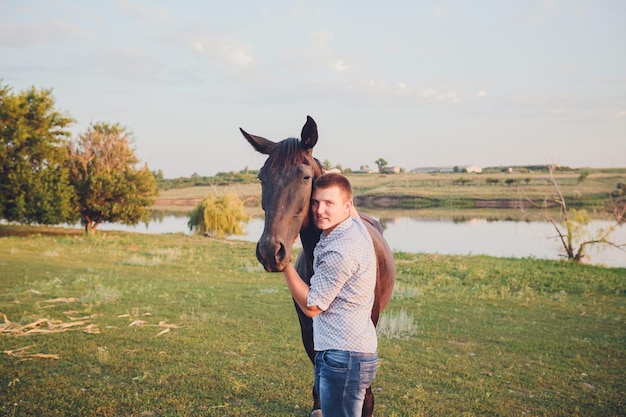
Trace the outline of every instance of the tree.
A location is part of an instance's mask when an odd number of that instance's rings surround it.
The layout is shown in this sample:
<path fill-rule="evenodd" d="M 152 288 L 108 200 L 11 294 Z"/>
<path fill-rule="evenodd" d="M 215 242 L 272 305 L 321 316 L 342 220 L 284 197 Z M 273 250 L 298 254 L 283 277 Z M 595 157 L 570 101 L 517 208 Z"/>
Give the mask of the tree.
<path fill-rule="evenodd" d="M 158 170 L 153 170 L 153 175 L 157 181 L 162 181 L 164 178 L 164 174 L 162 170 L 160 169 Z"/>
<path fill-rule="evenodd" d="M 66 164 L 67 154 L 66 146 L 71 133 L 66 129 L 73 121 L 69 116 L 61 114 L 55 107 L 55 102 L 51 90 L 38 90 L 33 87 L 18 94 L 12 94 L 10 87 L 0 84 L 0 218 L 21 223 L 56 224 L 75 221 L 77 217 L 72 203 L 74 192 L 68 180 L 68 172 Z"/>
<path fill-rule="evenodd" d="M 588 257 L 587 249 L 592 246 L 597 245 L 606 245 L 621 249 L 626 248 L 626 244 L 618 244 L 611 240 L 611 235 L 615 230 L 616 226 L 622 221 L 624 213 L 624 208 L 614 201 L 612 205 L 614 209 L 616 224 L 606 228 L 600 228 L 594 231 L 588 229 L 591 219 L 586 210 L 582 209 L 578 210 L 568 208 L 566 201 L 554 176 L 554 166 L 549 166 L 550 180 L 555 193 L 552 198 L 545 200 L 542 206 L 542 214 L 545 219 L 552 224 L 557 234 L 559 240 L 565 253 L 564 257 L 572 261 L 581 262 Z M 548 214 L 548 207 L 555 203 L 559 208 L 561 218 L 557 220 L 552 216 Z M 533 201 L 530 201 L 534 206 L 540 206 Z"/>
<path fill-rule="evenodd" d="M 577 183 L 579 184 L 581 183 L 588 177 L 589 173 L 588 171 L 583 171 L 579 176 L 577 179 Z"/>
<path fill-rule="evenodd" d="M 383 173 L 388 164 L 388 163 L 385 159 L 381 158 L 375 161 L 375 162 L 378 167 L 378 171 L 381 173 Z"/>
<path fill-rule="evenodd" d="M 69 146 L 70 180 L 76 191 L 80 218 L 87 234 L 94 234 L 99 224 L 104 222 L 128 224 L 137 224 L 141 221 L 147 222 L 149 218 L 149 208 L 154 202 L 157 192 L 156 180 L 147 165 L 137 168 L 139 161 L 135 154 L 132 135 L 126 129 L 118 124 L 97 123 L 92 125 L 80 137 Z"/>
<path fill-rule="evenodd" d="M 198 234 L 205 234 L 220 238 L 225 236 L 234 234 L 238 235 L 243 233 L 241 222 L 245 221 L 249 218 L 245 214 L 243 203 L 235 194 L 227 194 L 219 197 L 213 196 L 209 196 L 203 199 L 192 211 L 189 216 L 188 225 L 191 231 L 195 230 Z"/>
<path fill-rule="evenodd" d="M 605 203 L 606 211 L 612 213 L 618 225 L 626 224 L 626 199 L 618 198 L 624 194 L 616 196 L 612 192 L 610 202 Z"/>

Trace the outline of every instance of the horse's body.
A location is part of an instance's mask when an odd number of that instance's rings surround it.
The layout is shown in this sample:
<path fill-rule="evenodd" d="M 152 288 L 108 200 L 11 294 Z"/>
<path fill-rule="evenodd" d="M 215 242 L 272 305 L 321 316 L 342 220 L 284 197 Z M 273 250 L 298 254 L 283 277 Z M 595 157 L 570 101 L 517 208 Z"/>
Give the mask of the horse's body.
<path fill-rule="evenodd" d="M 323 173 L 322 167 L 312 154 L 312 150 L 318 139 L 317 125 L 310 116 L 303 127 L 300 140 L 291 138 L 276 142 L 257 136 L 251 135 L 240 129 L 245 138 L 259 152 L 269 156 L 259 172 L 259 178 L 262 184 L 262 206 L 265 213 L 265 225 L 262 235 L 257 244 L 256 256 L 268 272 L 281 272 L 291 259 L 293 243 L 299 234 L 302 244 L 302 249 L 295 263 L 295 267 L 302 279 L 308 284 L 313 273 L 313 251 L 320 237 L 321 232 L 311 219 L 310 206 L 313 180 Z M 382 228 L 377 221 L 365 215 L 360 214 L 372 238 L 377 259 L 377 280 L 375 290 L 375 299 L 372 311 L 372 321 L 376 326 L 380 314 L 391 298 L 395 277 L 395 267 L 392 253 L 382 234 Z M 310 359 L 314 360 L 313 332 L 312 319 L 305 316 L 296 303 L 295 305 L 300 324 L 303 344 Z M 374 405 L 373 394 L 368 387 L 363 409 L 363 417 L 372 417 Z M 314 392 L 314 411 L 320 408 L 318 395 Z"/>

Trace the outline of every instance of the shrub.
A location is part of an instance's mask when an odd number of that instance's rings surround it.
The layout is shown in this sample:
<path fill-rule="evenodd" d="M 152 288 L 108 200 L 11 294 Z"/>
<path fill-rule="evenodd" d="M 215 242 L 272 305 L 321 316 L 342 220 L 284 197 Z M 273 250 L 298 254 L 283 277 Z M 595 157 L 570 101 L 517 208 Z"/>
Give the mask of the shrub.
<path fill-rule="evenodd" d="M 189 215 L 188 227 L 193 231 L 199 234 L 211 235 L 212 237 L 222 238 L 228 235 L 239 235 L 243 234 L 243 228 L 241 223 L 248 219 L 245 213 L 243 202 L 234 194 L 227 194 L 219 197 L 213 196 L 209 196 L 203 199 L 192 211 Z"/>
<path fill-rule="evenodd" d="M 384 312 L 381 316 L 377 326 L 377 332 L 379 336 L 391 339 L 407 339 L 411 336 L 415 335 L 417 331 L 413 315 L 407 313 L 403 310 L 396 312 Z"/>

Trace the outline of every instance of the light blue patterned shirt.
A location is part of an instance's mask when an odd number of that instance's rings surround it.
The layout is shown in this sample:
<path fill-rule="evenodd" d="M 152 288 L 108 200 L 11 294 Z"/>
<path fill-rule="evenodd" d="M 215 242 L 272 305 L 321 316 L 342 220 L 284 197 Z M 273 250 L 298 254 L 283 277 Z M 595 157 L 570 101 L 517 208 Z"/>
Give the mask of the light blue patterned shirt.
<path fill-rule="evenodd" d="M 308 306 L 317 306 L 323 311 L 313 318 L 314 349 L 320 351 L 333 349 L 358 352 L 373 353 L 377 351 L 377 340 L 376 331 L 371 319 L 371 311 L 374 300 L 374 290 L 376 282 L 376 259 L 372 240 L 362 220 L 357 217 L 350 217 L 341 223 L 326 236 L 322 233 L 321 237 L 314 250 L 314 273 L 310 281 L 310 290 L 307 300 Z"/>

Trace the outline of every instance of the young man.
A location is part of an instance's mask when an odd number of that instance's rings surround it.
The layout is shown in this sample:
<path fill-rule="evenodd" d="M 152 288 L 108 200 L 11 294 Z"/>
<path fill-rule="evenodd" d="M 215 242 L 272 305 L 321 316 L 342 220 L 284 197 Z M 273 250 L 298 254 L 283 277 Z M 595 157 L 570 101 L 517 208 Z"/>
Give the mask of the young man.
<path fill-rule="evenodd" d="M 314 184 L 311 206 L 313 220 L 322 233 L 314 252 L 314 273 L 310 281 L 310 287 L 300 278 L 293 265 L 289 265 L 282 271 L 294 299 L 305 314 L 313 318 L 314 344 L 317 353 L 315 359 L 315 389 L 319 393 L 323 417 L 344 416 L 361 416 L 365 391 L 370 385 L 375 376 L 378 364 L 376 331 L 371 319 L 371 311 L 374 299 L 374 289 L 376 282 L 376 260 L 373 244 L 368 231 L 353 207 L 352 190 L 349 180 L 341 174 L 327 173 L 318 178 Z"/>

